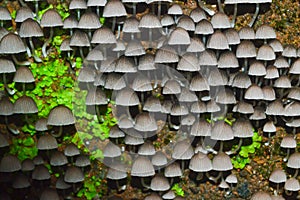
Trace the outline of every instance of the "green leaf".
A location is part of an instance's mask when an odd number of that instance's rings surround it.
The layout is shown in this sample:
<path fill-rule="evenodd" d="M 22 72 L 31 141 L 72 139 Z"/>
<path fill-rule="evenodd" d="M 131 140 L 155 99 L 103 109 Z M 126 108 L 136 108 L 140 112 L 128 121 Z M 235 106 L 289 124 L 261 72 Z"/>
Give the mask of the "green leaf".
<path fill-rule="evenodd" d="M 34 139 L 30 137 L 28 137 L 23 140 L 23 145 L 29 147 L 29 146 L 33 146 L 35 143 Z"/>
<path fill-rule="evenodd" d="M 103 159 L 103 152 L 99 149 L 95 150 L 94 153 L 93 151 L 91 156 L 90 156 L 92 160 L 99 159 Z"/>
<path fill-rule="evenodd" d="M 176 185 L 175 183 L 171 189 L 172 190 L 176 193 L 177 196 L 181 196 L 184 197 L 184 192 L 182 188 L 180 187 L 178 183 L 176 183 Z"/>

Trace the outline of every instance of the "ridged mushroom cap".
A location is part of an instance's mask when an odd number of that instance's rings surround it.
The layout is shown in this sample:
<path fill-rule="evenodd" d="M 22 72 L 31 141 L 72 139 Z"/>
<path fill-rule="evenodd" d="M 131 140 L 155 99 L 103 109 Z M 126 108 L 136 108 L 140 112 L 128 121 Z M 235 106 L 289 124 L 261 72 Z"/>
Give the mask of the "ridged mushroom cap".
<path fill-rule="evenodd" d="M 63 105 L 59 105 L 52 109 L 49 114 L 47 124 L 50 125 L 57 126 L 61 126 L 70 125 L 75 123 L 75 119 L 71 110 L 67 107 Z"/>

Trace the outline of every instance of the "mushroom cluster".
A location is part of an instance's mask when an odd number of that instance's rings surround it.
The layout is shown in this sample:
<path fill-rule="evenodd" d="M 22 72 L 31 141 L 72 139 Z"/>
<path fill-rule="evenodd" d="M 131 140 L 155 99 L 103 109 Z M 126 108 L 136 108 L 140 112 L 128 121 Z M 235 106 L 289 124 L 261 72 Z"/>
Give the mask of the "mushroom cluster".
<path fill-rule="evenodd" d="M 196 9 L 187 12 L 178 4 L 169 0 L 98 0 L 71 0 L 69 6 L 70 15 L 63 20 L 56 8 L 49 9 L 38 19 L 39 2 L 35 0 L 35 13 L 25 4 L 17 11 L 15 22 L 18 28 L 16 34 L 5 29 L 5 20 L 11 20 L 9 11 L 5 8 L 0 9 L 2 26 L 0 30 L 0 72 L 5 90 L 0 101 L 0 115 L 4 120 L 7 130 L 13 135 L 19 135 L 19 130 L 14 125 L 15 115 L 23 115 L 25 124 L 30 124 L 29 116 L 38 114 L 38 109 L 33 99 L 25 95 L 28 87 L 34 87 L 35 79 L 29 67 L 32 62 L 42 62 L 48 56 L 56 29 L 67 29 L 69 34 L 60 46 L 60 51 L 67 53 L 65 58 L 73 66 L 72 54 L 80 56 L 84 61 L 77 78 L 80 88 L 87 91 L 85 105 L 93 109 L 99 123 L 103 123 L 102 112 L 109 106 L 113 108 L 113 114 L 119 123 L 110 129 L 109 139 L 101 149 L 104 157 L 101 161 L 107 168 L 106 177 L 110 190 L 122 191 L 129 185 L 136 187 L 149 194 L 145 199 L 179 199 L 171 188 L 174 183 L 178 183 L 183 176 L 187 176 L 199 184 L 209 180 L 230 193 L 238 182 L 237 176 L 231 173 L 233 167 L 230 156 L 237 154 L 241 146 L 251 142 L 254 130 L 262 130 L 270 140 L 263 145 L 269 145 L 278 125 L 283 127 L 291 133 L 283 139 L 280 146 L 286 149 L 287 154 L 285 160 L 292 175 L 288 180 L 282 169 L 274 169 L 269 181 L 275 184 L 274 197 L 280 199 L 283 192 L 280 189 L 283 183 L 286 198 L 295 195 L 300 189 L 298 175 L 300 154 L 295 151 L 297 144 L 295 135 L 300 124 L 300 50 L 290 45 L 284 46 L 276 39 L 276 34 L 273 28 L 267 24 L 259 26 L 255 31 L 252 27 L 259 12 L 260 3 L 269 4 L 270 0 L 251 1 L 225 0 L 223 5 L 220 0 L 209 2 L 218 4 L 218 12 L 210 10 L 200 0 Z M 75 124 L 76 120 L 68 107 L 60 105 L 52 109 L 47 119 L 41 118 L 35 124 L 35 128 L 40 134 L 37 145 L 40 154 L 33 160 L 25 160 L 21 163 L 16 156 L 7 153 L 9 144 L 6 138 L 0 133 L 1 154 L 0 171 L 3 175 L 3 182 L 8 184 L 0 190 L 9 195 L 11 186 L 16 193 L 22 192 L 27 195 L 32 187 L 36 189 L 40 199 L 51 199 L 68 198 L 78 192 L 84 179 L 84 173 L 90 165 L 90 160 L 78 150 L 74 144 L 67 145 L 63 151 L 58 149 L 57 140 L 65 133 L 64 128 Z M 246 4 L 255 5 L 255 12 L 250 25 L 238 31 L 234 29 L 235 19 L 240 9 Z M 13 103 L 10 99 L 15 92 L 8 87 L 7 77 L 13 75 L 13 83 L 19 85 L 23 95 Z M 266 192 L 259 192 L 253 195 L 252 199 L 273 199 Z M 59 175 L 54 187 L 47 165 Z M 231 21 L 225 12 L 229 11 L 233 5 L 233 16 Z M 35 49 L 37 44 L 42 48 L 42 55 L 37 55 Z M 39 44 L 35 38 L 43 38 L 44 43 Z M 105 18 L 105 23 L 100 23 L 100 17 Z M 49 132 L 49 126 L 55 127 Z"/>

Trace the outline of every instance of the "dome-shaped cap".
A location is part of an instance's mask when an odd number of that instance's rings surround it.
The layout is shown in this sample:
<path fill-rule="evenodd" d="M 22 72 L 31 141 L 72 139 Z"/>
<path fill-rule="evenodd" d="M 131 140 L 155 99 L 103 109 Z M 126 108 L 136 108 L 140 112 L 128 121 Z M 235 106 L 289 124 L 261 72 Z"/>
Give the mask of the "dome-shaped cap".
<path fill-rule="evenodd" d="M 49 114 L 47 124 L 50 125 L 57 126 L 61 126 L 70 125 L 75 123 L 75 119 L 71 110 L 67 107 L 63 105 L 59 105 L 52 109 Z"/>

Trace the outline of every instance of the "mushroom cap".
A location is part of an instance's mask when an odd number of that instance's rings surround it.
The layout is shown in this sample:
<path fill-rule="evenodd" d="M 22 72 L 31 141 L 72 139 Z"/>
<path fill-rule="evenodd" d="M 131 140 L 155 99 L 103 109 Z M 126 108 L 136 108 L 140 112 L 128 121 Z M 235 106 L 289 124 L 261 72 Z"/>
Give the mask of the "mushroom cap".
<path fill-rule="evenodd" d="M 69 3 L 69 8 L 70 10 L 81 9 L 87 9 L 87 5 L 85 0 L 71 0 L 70 5 Z"/>
<path fill-rule="evenodd" d="M 56 190 L 54 189 L 48 188 L 46 189 L 45 189 L 42 193 L 40 197 L 40 200 L 60 200 L 60 198 Z"/>
<path fill-rule="evenodd" d="M 26 48 L 20 36 L 10 32 L 4 36 L 3 37 L 0 42 L 0 53 L 3 54 L 14 54 L 21 53 L 26 51 Z"/>
<path fill-rule="evenodd" d="M 51 176 L 49 172 L 48 168 L 43 165 L 39 165 L 33 170 L 32 175 L 32 179 L 35 180 L 41 181 L 44 180 L 48 180 L 52 177 Z"/>
<path fill-rule="evenodd" d="M 266 192 L 260 191 L 261 192 L 256 192 L 251 198 L 251 200 L 272 200 L 271 196 Z"/>
<path fill-rule="evenodd" d="M 48 130 L 47 123 L 47 119 L 45 118 L 41 118 L 37 120 L 35 124 L 35 130 L 38 131 L 46 131 Z"/>
<path fill-rule="evenodd" d="M 75 156 L 80 155 L 80 152 L 76 145 L 72 143 L 70 143 L 67 145 L 66 146 L 64 150 L 64 155 L 68 157 L 72 157 Z"/>
<path fill-rule="evenodd" d="M 218 30 L 219 31 L 215 31 L 208 39 L 207 44 L 207 48 L 211 49 L 224 50 L 229 49 L 229 46 L 227 38 L 224 33 Z"/>
<path fill-rule="evenodd" d="M 120 147 L 111 142 L 110 142 L 107 144 L 106 145 L 103 150 L 103 156 L 106 157 L 112 158 L 116 157 L 121 156 L 121 151 Z"/>
<path fill-rule="evenodd" d="M 77 28 L 82 29 L 97 29 L 101 27 L 102 26 L 100 22 L 99 18 L 95 13 L 91 12 L 88 12 L 86 13 L 81 16 L 77 26 Z"/>
<path fill-rule="evenodd" d="M 6 7 L 2 7 L 1 5 L 0 10 L 0 20 L 3 21 L 11 20 L 12 19 L 9 11 Z"/>
<path fill-rule="evenodd" d="M 21 38 L 38 37 L 43 37 L 44 35 L 44 34 L 40 25 L 38 22 L 30 18 L 29 18 L 25 20 L 24 20 L 21 25 L 20 27 L 19 34 Z"/>
<path fill-rule="evenodd" d="M 190 161 L 189 168 L 190 169 L 195 172 L 207 172 L 213 169 L 212 167 L 212 163 L 211 161 L 206 154 L 199 152 L 198 153 L 194 155 Z"/>
<path fill-rule="evenodd" d="M 64 19 L 63 24 L 64 22 L 63 29 L 70 29 L 77 28 L 78 24 L 78 22 L 75 16 L 73 15 L 72 15 L 68 16 L 68 17 Z"/>
<path fill-rule="evenodd" d="M 298 192 L 300 190 L 300 186 L 299 181 L 295 178 L 290 178 L 285 182 L 284 189 L 289 191 Z"/>
<path fill-rule="evenodd" d="M 50 161 L 50 165 L 53 166 L 62 166 L 68 164 L 68 162 L 67 158 L 62 152 L 58 151 L 54 152 L 51 156 Z"/>
<path fill-rule="evenodd" d="M 175 145 L 173 149 L 172 156 L 173 159 L 180 160 L 190 160 L 194 154 L 194 151 L 189 141 L 187 140 L 181 140 L 183 141 L 178 141 Z"/>
<path fill-rule="evenodd" d="M 282 169 L 276 168 L 278 169 L 273 170 L 269 178 L 269 182 L 270 181 L 274 183 L 282 183 L 286 182 L 287 178 L 285 173 Z"/>
<path fill-rule="evenodd" d="M 55 27 L 62 26 L 64 25 L 61 17 L 58 12 L 54 9 L 50 9 L 46 11 L 43 15 L 41 19 L 40 25 L 43 27 Z"/>
<path fill-rule="evenodd" d="M 150 156 L 156 155 L 155 154 L 156 152 L 154 147 L 152 143 L 148 142 L 146 142 L 141 146 L 139 147 L 138 152 L 139 155 Z"/>
<path fill-rule="evenodd" d="M 45 135 L 41 136 L 38 140 L 37 147 L 39 150 L 49 150 L 58 148 L 58 144 L 55 138 L 51 135 Z"/>
<path fill-rule="evenodd" d="M 134 128 L 138 131 L 145 132 L 152 131 L 156 131 L 158 128 L 155 118 L 151 115 L 149 113 L 143 112 L 138 114 L 135 119 L 135 124 Z"/>
<path fill-rule="evenodd" d="M 127 170 L 125 165 L 121 163 L 117 162 L 117 163 L 109 167 L 108 172 L 106 177 L 109 179 L 114 180 L 118 180 L 122 179 L 127 178 Z"/>
<path fill-rule="evenodd" d="M 0 70 L 0 74 L 7 73 L 11 73 L 16 72 L 16 69 L 14 64 L 11 60 L 0 58 L 0 66 L 1 66 Z"/>
<path fill-rule="evenodd" d="M 14 106 L 12 102 L 10 101 L 8 97 L 2 97 L 0 100 L 0 115 L 4 116 L 8 116 L 13 114 L 14 112 Z"/>
<path fill-rule="evenodd" d="M 217 121 L 213 126 L 212 128 L 211 137 L 212 140 L 222 140 L 220 141 L 232 140 L 234 137 L 234 133 L 231 126 L 226 123 L 227 122 L 221 121 Z"/>
<path fill-rule="evenodd" d="M 30 187 L 31 184 L 30 183 L 27 176 L 21 173 L 17 175 L 13 182 L 12 187 L 12 188 L 17 189 L 21 189 Z"/>
<path fill-rule="evenodd" d="M 71 48 L 72 46 L 77 47 L 89 47 L 90 45 L 89 37 L 88 36 L 84 31 L 76 30 L 71 37 L 70 42 L 70 43 Z"/>
<path fill-rule="evenodd" d="M 274 29 L 270 26 L 266 24 L 259 26 L 257 30 L 256 29 L 255 39 L 276 39 L 276 34 Z"/>
<path fill-rule="evenodd" d="M 148 157 L 142 156 L 138 156 L 134 162 L 133 161 L 131 172 L 131 176 L 145 177 L 152 176 L 155 174 L 154 168 L 151 162 Z"/>
<path fill-rule="evenodd" d="M 190 43 L 190 38 L 188 32 L 184 29 L 180 27 L 178 27 L 171 32 L 168 40 L 168 44 L 171 45 L 189 45 Z"/>
<path fill-rule="evenodd" d="M 112 31 L 108 28 L 103 26 L 104 27 L 98 28 L 94 33 L 91 42 L 93 44 L 116 44 L 117 42 L 116 38 Z"/>
<path fill-rule="evenodd" d="M 28 114 L 37 113 L 38 111 L 37 105 L 36 104 L 34 100 L 30 97 L 23 95 L 25 96 L 20 97 L 15 101 L 14 106 L 14 113 L 23 114 Z"/>
<path fill-rule="evenodd" d="M 67 107 L 63 105 L 61 105 L 54 107 L 50 112 L 48 118 L 47 124 L 50 125 L 57 126 L 61 126 L 70 125 L 75 123 L 75 119 L 71 110 Z"/>
<path fill-rule="evenodd" d="M 126 10 L 124 4 L 119 0 L 111 0 L 106 3 L 106 4 L 103 11 L 103 17 L 118 17 L 127 16 Z"/>
<path fill-rule="evenodd" d="M 213 158 L 212 163 L 213 170 L 220 171 L 225 171 L 232 170 L 233 168 L 231 161 L 229 156 L 223 152 L 220 152 Z"/>
<path fill-rule="evenodd" d="M 300 153 L 298 152 L 296 152 L 292 154 L 289 158 L 287 163 L 287 167 L 289 167 L 295 169 L 299 169 L 300 167 Z"/>
<path fill-rule="evenodd" d="M 253 136 L 253 128 L 251 122 L 247 119 L 243 119 L 241 118 L 239 119 L 233 123 L 233 128 L 232 126 L 234 137 L 243 138 L 248 138 Z"/>
<path fill-rule="evenodd" d="M 22 66 L 20 66 L 17 70 L 14 76 L 14 77 L 13 81 L 19 83 L 30 83 L 35 82 L 34 76 L 33 75 L 31 71 L 28 67 Z"/>
<path fill-rule="evenodd" d="M 166 191 L 170 189 L 170 184 L 167 178 L 162 175 L 158 174 L 156 174 L 152 179 L 150 185 L 151 190 L 154 191 Z"/>
<path fill-rule="evenodd" d="M 16 156 L 8 154 L 8 155 L 3 156 L 0 163 L 0 172 L 8 173 L 11 172 L 15 172 L 21 170 L 21 163 L 20 161 Z"/>
<path fill-rule="evenodd" d="M 148 13 L 142 17 L 139 23 L 139 28 L 152 29 L 156 28 L 156 29 L 158 28 L 162 28 L 162 25 L 158 17 L 155 15 L 151 13 Z"/>
<path fill-rule="evenodd" d="M 174 177 L 178 177 L 182 176 L 183 173 L 180 167 L 179 163 L 175 162 L 172 163 L 165 168 L 164 172 L 164 176 L 167 177 L 171 178 Z"/>
<path fill-rule="evenodd" d="M 214 30 L 213 26 L 210 21 L 207 20 L 207 19 L 203 19 L 201 20 L 196 24 L 195 31 L 194 33 L 198 35 L 208 35 L 213 34 Z"/>
<path fill-rule="evenodd" d="M 228 17 L 225 13 L 219 12 L 215 13 L 211 19 L 211 23 L 214 29 L 224 29 L 231 28 L 230 22 Z"/>
<path fill-rule="evenodd" d="M 211 124 L 209 124 L 206 120 L 202 119 L 199 119 L 199 121 L 197 121 L 192 125 L 190 133 L 193 136 L 211 136 Z"/>
<path fill-rule="evenodd" d="M 140 104 L 139 99 L 136 93 L 130 88 L 123 88 L 123 89 L 117 92 L 115 99 L 116 105 L 125 106 L 134 106 Z"/>
<path fill-rule="evenodd" d="M 77 167 L 73 166 L 69 166 L 66 171 L 64 177 L 64 181 L 68 183 L 76 183 L 84 181 L 84 175 L 81 169 Z"/>

